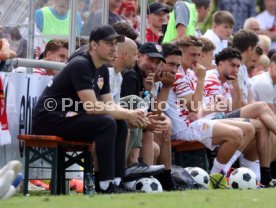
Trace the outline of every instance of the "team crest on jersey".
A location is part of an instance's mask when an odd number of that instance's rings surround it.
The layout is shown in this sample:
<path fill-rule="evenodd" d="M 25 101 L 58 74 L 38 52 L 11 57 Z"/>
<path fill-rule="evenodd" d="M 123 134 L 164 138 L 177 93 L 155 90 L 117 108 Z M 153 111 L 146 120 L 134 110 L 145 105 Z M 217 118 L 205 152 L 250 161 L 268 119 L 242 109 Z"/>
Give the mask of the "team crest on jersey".
<path fill-rule="evenodd" d="M 205 131 L 210 128 L 209 124 L 205 123 L 204 123 L 202 127 L 202 131 Z"/>
<path fill-rule="evenodd" d="M 53 80 L 52 80 L 46 85 L 49 87 L 51 87 L 53 83 Z"/>
<path fill-rule="evenodd" d="M 99 77 L 97 81 L 97 86 L 98 84 L 99 89 L 103 89 L 102 88 L 104 84 L 104 78 L 103 77 Z"/>

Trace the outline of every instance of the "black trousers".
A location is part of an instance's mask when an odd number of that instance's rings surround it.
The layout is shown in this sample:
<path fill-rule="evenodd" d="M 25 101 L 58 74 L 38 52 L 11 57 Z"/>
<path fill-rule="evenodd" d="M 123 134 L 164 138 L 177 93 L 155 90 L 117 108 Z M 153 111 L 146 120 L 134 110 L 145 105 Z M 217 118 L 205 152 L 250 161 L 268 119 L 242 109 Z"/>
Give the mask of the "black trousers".
<path fill-rule="evenodd" d="M 33 120 L 33 130 L 34 134 L 50 135 L 54 135 L 62 137 L 67 140 L 76 140 L 90 142 L 95 142 L 96 146 L 96 153 L 98 161 L 99 171 L 99 180 L 105 180 L 112 179 L 115 177 L 123 177 L 125 170 L 125 155 L 126 141 L 128 130 L 127 122 L 123 120 L 115 120 L 111 115 L 89 115 L 84 112 L 78 113 L 78 115 L 70 117 L 65 117 L 63 113 L 57 113 L 49 112 L 48 114 L 40 117 L 35 117 Z"/>

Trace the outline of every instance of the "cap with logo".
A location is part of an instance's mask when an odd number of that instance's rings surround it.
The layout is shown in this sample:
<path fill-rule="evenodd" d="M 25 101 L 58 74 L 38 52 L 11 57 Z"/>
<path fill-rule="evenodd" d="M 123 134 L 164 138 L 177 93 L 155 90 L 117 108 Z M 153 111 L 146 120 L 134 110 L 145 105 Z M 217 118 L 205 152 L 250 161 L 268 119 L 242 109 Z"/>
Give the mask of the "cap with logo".
<path fill-rule="evenodd" d="M 97 27 L 91 31 L 89 39 L 89 42 L 93 41 L 106 40 L 108 41 L 116 39 L 119 42 L 123 42 L 125 41 L 125 37 L 123 35 L 119 35 L 113 28 L 112 26 L 108 25 L 102 25 Z"/>
<path fill-rule="evenodd" d="M 161 12 L 169 13 L 170 11 L 168 7 L 167 7 L 163 4 L 159 2 L 154 2 L 150 4 L 147 11 L 147 14 L 157 14 Z"/>
<path fill-rule="evenodd" d="M 155 58 L 159 58 L 164 62 L 166 62 L 164 57 L 163 56 L 163 52 L 162 47 L 158 44 L 154 42 L 146 42 L 148 43 L 144 43 L 140 48 L 139 51 L 141 54 L 145 54 L 149 56 L 150 57 Z"/>

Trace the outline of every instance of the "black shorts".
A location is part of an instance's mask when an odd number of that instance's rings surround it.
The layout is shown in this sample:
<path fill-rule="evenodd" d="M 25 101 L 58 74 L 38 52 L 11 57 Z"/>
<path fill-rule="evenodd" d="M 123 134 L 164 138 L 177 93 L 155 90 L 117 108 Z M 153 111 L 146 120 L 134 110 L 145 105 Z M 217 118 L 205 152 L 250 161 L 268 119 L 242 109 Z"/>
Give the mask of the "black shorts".
<path fill-rule="evenodd" d="M 225 114 L 225 119 L 230 118 L 240 118 L 240 111 L 242 110 L 238 109 L 236 110 L 235 110 L 231 112 Z"/>

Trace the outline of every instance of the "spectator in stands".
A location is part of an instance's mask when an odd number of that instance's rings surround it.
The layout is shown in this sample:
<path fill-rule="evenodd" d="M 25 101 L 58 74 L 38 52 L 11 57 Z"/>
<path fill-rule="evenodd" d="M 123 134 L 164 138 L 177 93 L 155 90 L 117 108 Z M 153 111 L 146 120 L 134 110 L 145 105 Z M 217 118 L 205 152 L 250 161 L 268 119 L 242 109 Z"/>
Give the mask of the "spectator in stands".
<path fill-rule="evenodd" d="M 135 3 L 129 0 L 124 0 L 121 5 L 117 11 L 118 14 L 124 17 L 131 26 L 132 26 L 137 32 L 139 28 L 139 24 L 138 19 L 136 13 L 136 8 Z"/>
<path fill-rule="evenodd" d="M 138 35 L 138 34 L 131 25 L 126 22 L 117 22 L 112 25 L 114 29 L 118 34 L 123 35 L 135 41 L 137 39 Z"/>
<path fill-rule="evenodd" d="M 216 47 L 213 43 L 213 42 L 206 38 L 202 37 L 201 36 L 200 40 L 203 44 L 202 51 L 201 55 L 199 59 L 199 64 L 200 64 L 206 67 L 207 70 L 213 69 L 215 67 L 212 63 L 212 62 L 214 59 L 214 51 Z"/>
<path fill-rule="evenodd" d="M 70 22 L 69 7 L 69 0 L 54 0 L 54 4 L 52 6 L 44 7 L 35 11 L 35 20 L 36 26 L 43 35 L 69 35 Z M 81 18 L 79 13 L 77 13 L 77 34 L 80 34 L 81 30 Z"/>
<path fill-rule="evenodd" d="M 257 68 L 260 61 L 260 58 L 263 54 L 263 49 L 258 46 L 256 46 L 252 55 L 251 60 L 246 63 L 245 64 L 246 67 L 248 72 L 248 76 L 251 77 L 252 77 L 252 74 L 256 74 Z"/>
<path fill-rule="evenodd" d="M 7 39 L 0 39 L 0 60 L 1 62 L 6 60 L 7 59 L 15 58 L 17 54 L 12 50 L 11 50 L 9 46 L 10 46 Z"/>
<path fill-rule="evenodd" d="M 255 75 L 262 74 L 260 73 L 265 72 L 267 71 L 270 64 L 270 60 L 267 55 L 264 54 L 260 57 L 259 62 L 256 68 L 257 70 L 256 69 L 256 73 Z M 254 75 L 254 74 L 252 75 L 253 77 Z"/>
<path fill-rule="evenodd" d="M 252 131 L 254 132 L 253 128 L 251 124 L 233 121 L 229 120 L 225 121 L 219 120 L 198 119 L 198 113 L 202 100 L 203 88 L 206 69 L 197 62 L 201 54 L 202 43 L 195 36 L 188 36 L 178 42 L 178 46 L 182 53 L 181 62 L 181 66 L 178 73 L 176 75 L 176 79 L 173 87 L 170 91 L 168 102 L 169 106 L 166 113 L 172 121 L 173 131 L 173 139 L 189 141 L 198 141 L 204 144 L 207 148 L 212 149 L 219 145 L 219 150 L 210 173 L 223 173 L 225 166 L 237 149 L 241 149 L 241 140 L 245 145 L 253 138 Z"/>
<path fill-rule="evenodd" d="M 269 104 L 272 109 L 273 109 L 274 113 L 276 113 L 276 55 L 274 54 L 271 59 L 271 63 L 268 68 L 268 71 L 254 77 L 251 82 L 252 86 L 253 95 L 257 101 L 262 101 Z"/>
<path fill-rule="evenodd" d="M 146 31 L 146 42 L 154 42 L 158 43 L 159 42 L 159 38 L 163 35 L 162 29 L 162 25 L 167 24 L 166 14 L 169 13 L 169 9 L 161 3 L 159 2 L 152 2 L 148 7 L 147 11 L 147 15 L 148 25 Z"/>
<path fill-rule="evenodd" d="M 246 19 L 243 26 L 243 29 L 247 29 L 252 30 L 257 33 L 258 32 L 260 31 L 260 24 L 258 19 L 254 17 L 253 17 Z"/>
<path fill-rule="evenodd" d="M 264 53 L 264 54 L 268 55 L 269 52 L 271 47 L 271 39 L 266 35 L 261 34 L 259 35 L 258 36 L 259 40 L 258 45 L 263 49 Z"/>
<path fill-rule="evenodd" d="M 271 59 L 274 54 L 275 52 L 276 54 L 276 49 L 272 49 L 270 50 L 269 50 L 268 54 L 268 58 Z"/>
<path fill-rule="evenodd" d="M 68 41 L 63 40 L 59 39 L 53 39 L 48 42 L 45 47 L 45 51 L 43 53 L 43 59 L 44 61 L 63 62 L 63 63 L 67 62 L 68 56 Z M 33 70 L 33 74 L 46 75 L 55 76 L 58 72 L 57 70 L 49 69 L 38 68 L 34 68 Z"/>
<path fill-rule="evenodd" d="M 266 0 L 264 1 L 265 5 L 265 9 L 267 9 L 255 17 L 259 20 L 261 27 L 261 29 L 260 34 L 264 34 L 268 36 L 272 41 L 271 49 L 272 48 L 276 48 L 276 8 L 276 4 L 275 0 Z"/>
<path fill-rule="evenodd" d="M 5 60 L 8 59 L 15 58 L 16 56 L 16 52 L 14 52 L 14 51 L 10 49 L 10 45 L 7 39 L 1 38 L 0 41 L 0 71 L 3 71 L 5 67 Z M 1 30 L 1 26 L 0 28 Z"/>
<path fill-rule="evenodd" d="M 221 51 L 228 46 L 228 41 L 230 38 L 232 34 L 233 28 L 233 26 L 235 22 L 234 18 L 230 12 L 226 11 L 218 11 L 213 14 L 212 21 L 212 26 L 210 30 L 209 28 L 203 36 L 204 37 L 210 40 L 215 44 L 216 48 L 214 51 L 214 55 L 218 54 Z"/>
<path fill-rule="evenodd" d="M 210 0 L 192 0 L 194 1 L 186 0 L 182 1 L 182 0 L 176 2 L 173 10 L 170 14 L 169 21 L 168 23 L 166 32 L 164 36 L 163 42 L 166 43 L 170 42 L 175 39 L 179 39 L 183 36 L 188 35 L 195 35 L 196 33 L 197 27 L 197 23 L 202 22 L 206 16 L 208 12 L 210 4 Z"/>
<path fill-rule="evenodd" d="M 254 160 L 250 159 L 247 159 L 248 153 L 242 156 L 240 151 L 236 151 L 229 163 L 228 169 L 235 161 L 235 160 L 241 156 L 240 161 L 242 166 L 251 168 L 258 177 L 260 167 L 261 173 L 260 179 L 262 184 L 267 187 L 275 187 L 276 183 L 271 177 L 269 165 L 270 161 L 270 149 L 271 147 L 267 129 L 273 132 L 276 130 L 276 127 L 269 122 L 270 119 L 276 121 L 276 117 L 268 105 L 263 102 L 255 102 L 239 108 L 240 104 L 237 77 L 239 65 L 241 64 L 241 53 L 236 49 L 226 48 L 216 56 L 217 69 L 208 71 L 205 80 L 204 93 L 205 97 L 204 100 L 206 105 L 215 97 L 219 96 L 219 100 L 225 104 L 232 107 L 209 112 L 208 119 L 237 118 L 250 118 L 249 122 L 254 125 L 256 132 L 257 139 L 255 140 L 257 144 L 250 152 L 250 158 L 252 158 L 252 151 L 257 150 L 260 161 L 261 168 Z M 245 145 L 244 147 L 251 147 L 252 142 L 249 146 Z M 249 150 L 247 148 L 243 151 Z"/>
<path fill-rule="evenodd" d="M 91 32 L 89 40 L 89 50 L 77 50 L 70 58 L 66 66 L 48 85 L 39 99 L 33 114 L 33 129 L 35 134 L 55 135 L 60 136 L 67 140 L 84 140 L 92 143 L 95 141 L 97 159 L 99 167 L 99 192 L 104 193 L 115 193 L 130 192 L 121 184 L 121 179 L 124 175 L 125 171 L 125 152 L 127 132 L 127 121 L 131 126 L 143 128 L 149 124 L 142 110 L 131 110 L 123 109 L 112 101 L 112 97 L 110 93 L 108 70 L 105 64 L 110 63 L 117 52 L 117 42 L 124 42 L 124 37 L 117 34 L 111 26 L 107 25 L 103 25 L 98 27 Z M 55 110 L 50 111 L 45 108 L 50 106 L 44 104 L 48 98 L 56 100 L 57 105 Z M 70 100 L 74 103 L 78 102 L 77 106 L 68 106 L 63 102 L 64 98 Z"/>
<path fill-rule="evenodd" d="M 238 49 L 240 52 L 242 56 L 242 63 L 239 68 L 238 77 L 238 81 L 239 85 L 240 93 L 241 106 L 244 106 L 255 101 L 251 90 L 250 82 L 248 74 L 248 69 L 245 64 L 252 64 L 250 63 L 254 54 L 255 46 L 256 48 L 258 41 L 258 37 L 257 35 L 254 31 L 243 29 L 235 33 L 235 34 L 233 38 L 233 47 Z"/>
<path fill-rule="evenodd" d="M 11 42 L 11 50 L 12 48 L 15 52 L 16 51 L 18 59 L 19 58 L 26 58 L 27 56 L 27 41 L 22 37 L 18 28 L 16 27 L 12 27 L 14 28 L 11 28 L 9 32 L 10 32 Z"/>
<path fill-rule="evenodd" d="M 256 13 L 256 0 L 230 0 L 232 1 L 226 0 L 221 0 L 217 1 L 217 11 L 222 10 L 226 10 L 230 12 L 233 16 L 235 20 L 235 24 L 233 26 L 233 31 L 236 32 L 240 29 L 244 28 L 243 27 L 243 25 L 246 19 L 251 17 L 255 17 Z"/>
<path fill-rule="evenodd" d="M 100 25 L 102 25 L 102 21 L 103 13 L 102 9 L 99 9 L 89 16 L 84 24 L 83 28 L 82 35 L 89 35 L 90 31 L 96 27 Z M 122 0 L 110 0 L 109 3 L 109 16 L 108 23 L 109 25 L 113 25 L 114 23 L 122 21 L 126 21 L 127 20 L 120 15 L 116 13 L 117 9 L 121 6 Z"/>

